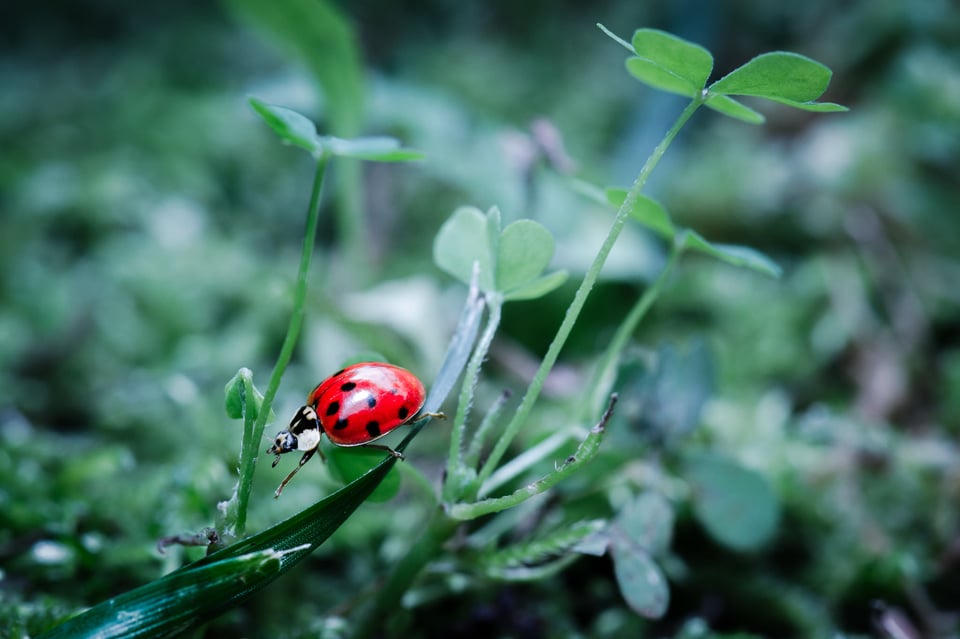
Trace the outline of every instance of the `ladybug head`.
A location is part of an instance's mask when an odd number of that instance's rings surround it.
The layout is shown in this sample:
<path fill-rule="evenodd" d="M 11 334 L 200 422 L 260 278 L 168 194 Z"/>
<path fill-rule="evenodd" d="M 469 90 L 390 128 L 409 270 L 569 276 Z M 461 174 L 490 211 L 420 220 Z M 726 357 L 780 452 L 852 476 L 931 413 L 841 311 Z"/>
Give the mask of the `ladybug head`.
<path fill-rule="evenodd" d="M 298 440 L 296 436 L 288 430 L 284 430 L 277 433 L 272 446 L 265 452 L 276 455 L 275 459 L 272 465 L 274 468 L 279 461 L 281 455 L 298 449 Z"/>

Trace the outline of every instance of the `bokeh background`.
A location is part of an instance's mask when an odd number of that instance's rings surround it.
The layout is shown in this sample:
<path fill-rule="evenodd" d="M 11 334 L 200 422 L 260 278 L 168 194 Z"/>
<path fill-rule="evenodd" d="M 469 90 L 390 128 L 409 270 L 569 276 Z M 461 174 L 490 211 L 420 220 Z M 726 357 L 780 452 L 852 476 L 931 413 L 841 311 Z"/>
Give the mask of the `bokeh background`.
<path fill-rule="evenodd" d="M 240 432 L 223 412 L 222 386 L 243 365 L 264 385 L 285 331 L 312 171 L 310 158 L 278 143 L 245 103 L 249 95 L 308 113 L 325 133 L 394 135 L 427 155 L 416 165 L 338 165 L 327 192 L 306 328 L 278 400 L 277 415 L 292 413 L 316 382 L 357 352 L 377 352 L 431 379 L 451 333 L 465 290 L 431 263 L 432 239 L 457 205 L 499 206 L 506 220 L 534 217 L 557 237 L 554 266 L 571 271 L 570 284 L 536 302 L 508 307 L 483 383 L 492 398 L 502 388 L 523 389 L 613 216 L 570 190 L 559 168 L 600 186 L 626 186 L 681 108 L 682 100 L 647 90 L 623 71 L 625 51 L 594 27 L 599 21 L 626 38 L 638 27 L 662 27 L 713 51 L 717 77 L 769 49 L 797 51 L 829 65 L 835 77 L 824 99 L 852 107 L 847 114 L 818 115 L 763 105 L 768 124 L 756 128 L 704 110 L 682 132 L 647 189 L 682 222 L 713 240 L 756 246 L 785 267 L 779 282 L 697 258 L 686 259 L 635 341 L 640 352 L 681 354 L 665 400 L 688 406 L 689 440 L 721 449 L 767 476 L 783 507 L 779 534 L 765 549 L 743 554 L 720 547 L 682 510 L 667 567 L 673 602 L 663 621 L 643 621 L 620 600 L 608 558 L 583 559 L 553 582 L 506 586 L 476 580 L 408 613 L 408 636 L 696 636 L 740 632 L 764 636 L 883 636 L 877 600 L 902 612 L 926 636 L 957 637 L 960 555 L 960 10 L 949 0 L 548 2 L 186 2 L 7 2 L 0 11 L 0 623 L 14 637 L 156 577 L 200 551 L 153 548 L 158 537 L 208 526 L 233 487 Z M 333 632 L 325 620 L 373 585 L 414 537 L 422 517 L 415 493 L 390 506 L 367 506 L 301 570 L 218 622 L 215 630 L 237 636 L 301 637 Z M 664 259 L 664 248 L 637 227 L 625 234 L 565 351 L 541 410 L 542 431 L 575 397 L 591 362 Z M 304 471 L 279 502 L 269 499 L 279 474 L 262 468 L 249 524 L 256 531 L 312 502 L 336 485 L 318 464 Z M 559 134 L 565 154 L 553 169 L 529 153 L 544 130 Z M 429 473 L 438 468 L 446 438 L 420 435 L 413 458 Z M 632 414 L 625 408 L 619 427 L 628 433 Z"/>

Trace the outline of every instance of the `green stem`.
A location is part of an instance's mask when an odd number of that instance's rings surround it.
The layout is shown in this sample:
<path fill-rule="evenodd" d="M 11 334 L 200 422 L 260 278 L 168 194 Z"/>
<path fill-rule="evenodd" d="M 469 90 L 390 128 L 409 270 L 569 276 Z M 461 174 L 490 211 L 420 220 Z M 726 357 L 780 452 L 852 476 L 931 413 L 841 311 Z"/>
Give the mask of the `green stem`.
<path fill-rule="evenodd" d="M 510 396 L 510 391 L 505 389 L 486 413 L 481 423 L 477 429 L 472 435 L 471 440 L 464 457 L 464 464 L 470 468 L 476 468 L 484 445 L 492 429 L 498 422 L 500 413 Z"/>
<path fill-rule="evenodd" d="M 382 632 L 385 622 L 427 564 L 440 555 L 444 543 L 453 535 L 459 523 L 446 516 L 440 509 L 436 509 L 424 532 L 411 549 L 394 567 L 387 580 L 372 601 L 358 612 L 357 617 L 359 621 L 353 632 L 354 639 L 366 639 Z"/>
<path fill-rule="evenodd" d="M 703 102 L 703 97 L 696 97 L 683 111 L 647 160 L 618 211 L 605 240 L 579 287 L 559 329 L 516 412 L 479 473 L 475 486 L 480 487 L 499 464 L 508 447 L 526 420 L 542 389 L 543 385 L 575 323 L 592 289 L 609 254 L 620 234 L 629 214 L 653 170 L 659 162 L 668 147 L 684 125 Z"/>
<path fill-rule="evenodd" d="M 444 501 L 454 501 L 459 498 L 466 481 L 463 460 L 463 437 L 469 412 L 477 383 L 481 366 L 486 356 L 500 323 L 502 304 L 500 299 L 487 297 L 488 316 L 486 327 L 472 354 L 465 371 L 451 436 L 446 477 L 443 489 Z"/>
<path fill-rule="evenodd" d="M 599 450 L 606 424 L 612 415 L 618 396 L 614 394 L 610 398 L 608 406 L 598 424 L 593 427 L 588 435 L 580 444 L 574 454 L 569 457 L 553 472 L 537 481 L 517 490 L 506 496 L 481 500 L 473 503 L 459 503 L 448 508 L 449 517 L 460 520 L 470 520 L 485 515 L 498 512 L 518 505 L 530 498 L 544 492 L 575 472 L 580 467 L 591 460 Z"/>
<path fill-rule="evenodd" d="M 627 343 L 641 321 L 660 295 L 664 286 L 669 279 L 683 251 L 683 242 L 674 241 L 671 245 L 670 251 L 666 262 L 654 281 L 647 288 L 618 328 L 601 358 L 589 384 L 587 385 L 588 395 L 583 403 L 583 412 L 582 419 L 587 420 L 600 409 L 601 403 L 608 395 L 614 382 L 620 358 Z"/>
<path fill-rule="evenodd" d="M 305 232 L 298 274 L 294 294 L 292 311 L 286 335 L 266 389 L 261 407 L 258 413 L 250 440 L 243 443 L 241 458 L 241 474 L 238 492 L 238 505 L 236 527 L 237 535 L 242 536 L 245 530 L 246 516 L 250 493 L 252 489 L 254 469 L 265 426 L 271 412 L 271 407 L 278 391 L 282 376 L 292 356 L 303 323 L 308 285 L 308 277 L 318 224 L 320 198 L 329 157 L 325 152 L 318 159 L 307 216 Z"/>

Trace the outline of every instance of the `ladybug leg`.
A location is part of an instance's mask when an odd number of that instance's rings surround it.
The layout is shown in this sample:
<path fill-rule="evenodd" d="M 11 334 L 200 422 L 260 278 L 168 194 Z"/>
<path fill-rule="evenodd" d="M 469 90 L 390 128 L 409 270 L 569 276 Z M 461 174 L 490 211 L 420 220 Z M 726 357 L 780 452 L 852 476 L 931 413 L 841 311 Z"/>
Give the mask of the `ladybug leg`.
<path fill-rule="evenodd" d="M 387 446 L 378 444 L 365 444 L 361 446 L 364 448 L 381 450 L 387 452 L 397 459 L 401 460 L 405 459 L 403 454 Z"/>
<path fill-rule="evenodd" d="M 275 499 L 278 498 L 287 484 L 293 477 L 312 457 L 315 453 L 319 452 L 319 447 L 317 447 L 306 451 L 300 460 L 297 466 L 286 476 L 277 489 L 275 493 Z M 320 452 L 321 459 L 325 459 L 324 454 Z"/>
<path fill-rule="evenodd" d="M 425 418 L 446 419 L 446 415 L 442 412 L 421 412 L 416 415 L 411 421 L 418 421 Z"/>

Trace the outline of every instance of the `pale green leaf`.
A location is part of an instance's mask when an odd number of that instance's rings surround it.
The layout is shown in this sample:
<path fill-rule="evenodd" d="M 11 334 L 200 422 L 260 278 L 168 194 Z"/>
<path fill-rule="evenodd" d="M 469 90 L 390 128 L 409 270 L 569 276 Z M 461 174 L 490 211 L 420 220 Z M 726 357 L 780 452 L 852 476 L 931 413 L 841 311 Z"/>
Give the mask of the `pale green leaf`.
<path fill-rule="evenodd" d="M 461 207 L 456 210 L 441 227 L 435 239 L 433 249 L 434 260 L 438 267 L 466 284 L 470 284 L 475 261 L 479 264 L 479 286 L 482 291 L 495 291 L 493 273 L 494 257 L 489 246 L 486 214 L 473 207 Z"/>
<path fill-rule="evenodd" d="M 524 219 L 512 223 L 505 228 L 500 236 L 495 278 L 497 289 L 501 291 L 508 291 L 536 279 L 545 270 L 553 256 L 554 250 L 554 240 L 550 232 L 542 225 L 532 220 Z"/>
<path fill-rule="evenodd" d="M 304 116 L 288 108 L 265 103 L 251 96 L 248 101 L 251 106 L 285 143 L 298 146 L 314 154 L 318 154 L 323 150 L 313 122 Z"/>
<path fill-rule="evenodd" d="M 710 255 L 722 261 L 735 266 L 747 268 L 760 272 L 775 278 L 779 278 L 783 270 L 772 260 L 762 253 L 752 248 L 737 245 L 719 244 L 710 242 L 694 231 L 685 230 L 684 247 Z"/>
<path fill-rule="evenodd" d="M 656 88 L 691 97 L 696 96 L 703 88 L 712 70 L 713 64 L 713 57 L 705 48 L 663 31 L 652 29 L 639 29 L 633 34 L 632 45 L 638 57 L 628 59 L 627 68 L 630 73 L 642 81 Z"/>
<path fill-rule="evenodd" d="M 566 270 L 559 270 L 529 281 L 505 292 L 504 297 L 504 301 L 519 301 L 536 299 L 548 294 L 563 284 L 568 279 L 568 274 Z"/>
<path fill-rule="evenodd" d="M 705 103 L 707 107 L 730 117 L 752 124 L 763 124 L 766 118 L 760 113 L 752 109 L 728 96 L 720 94 L 711 94 Z"/>
<path fill-rule="evenodd" d="M 391 162 L 396 162 L 423 159 L 422 153 L 414 150 L 402 148 L 399 141 L 390 137 L 374 137 L 358 138 L 349 140 L 333 137 L 325 137 L 321 139 L 323 145 L 334 155 L 357 158 L 370 161 Z"/>
<path fill-rule="evenodd" d="M 700 454 L 690 457 L 685 464 L 685 474 L 691 485 L 694 513 L 712 537 L 724 545 L 734 549 L 744 551 L 756 549 L 768 541 L 775 533 L 779 523 L 780 511 L 779 503 L 771 487 L 764 476 L 733 461 L 713 454 Z"/>
<path fill-rule="evenodd" d="M 615 576 L 621 593 L 630 608 L 638 614 L 648 618 L 661 618 L 665 613 L 669 604 L 669 589 L 665 578 L 659 567 L 647 552 L 628 543 L 613 542 L 610 553 L 614 563 Z"/>
<path fill-rule="evenodd" d="M 669 548 L 674 526 L 674 508 L 659 492 L 647 491 L 627 503 L 617 515 L 616 523 L 633 544 L 653 555 L 660 555 Z"/>
<path fill-rule="evenodd" d="M 842 106 L 829 103 L 824 106 L 816 106 L 814 101 L 822 95 L 829 84 L 832 74 L 831 70 L 823 64 L 799 54 L 788 52 L 771 52 L 757 56 L 711 85 L 709 89 L 711 93 L 720 94 L 753 96 L 772 100 L 791 106 L 808 110 L 835 111 L 846 109 Z"/>

